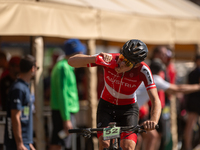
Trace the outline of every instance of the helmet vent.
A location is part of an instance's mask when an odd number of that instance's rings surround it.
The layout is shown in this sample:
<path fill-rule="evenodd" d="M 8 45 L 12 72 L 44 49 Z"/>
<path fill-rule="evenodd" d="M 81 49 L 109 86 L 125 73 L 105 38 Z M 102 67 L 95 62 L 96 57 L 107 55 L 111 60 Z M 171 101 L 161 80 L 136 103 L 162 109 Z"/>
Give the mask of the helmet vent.
<path fill-rule="evenodd" d="M 146 44 L 139 40 L 135 39 L 131 40 L 130 40 L 125 43 L 122 49 L 122 54 L 123 54 L 125 58 L 127 58 L 129 61 L 138 63 L 142 61 L 146 58 L 148 52 L 148 48 L 147 48 Z"/>

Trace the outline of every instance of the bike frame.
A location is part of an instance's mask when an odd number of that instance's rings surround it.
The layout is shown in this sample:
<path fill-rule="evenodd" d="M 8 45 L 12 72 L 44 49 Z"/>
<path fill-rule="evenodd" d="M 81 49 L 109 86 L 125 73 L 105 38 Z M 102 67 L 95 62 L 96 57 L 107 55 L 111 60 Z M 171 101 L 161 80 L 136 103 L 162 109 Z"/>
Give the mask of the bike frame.
<path fill-rule="evenodd" d="M 122 150 L 122 148 L 120 146 L 120 137 L 118 138 L 110 139 L 110 145 L 108 149 L 109 150 Z M 109 125 L 109 127 L 114 128 L 112 127 L 116 127 L 116 122 L 110 122 Z M 104 150 L 107 150 L 105 147 Z M 116 144 L 117 142 L 118 144 L 119 145 Z M 120 134 L 121 136 L 121 133 Z"/>
<path fill-rule="evenodd" d="M 110 145 L 108 149 L 107 148 L 104 148 L 104 150 L 122 150 L 122 148 L 120 147 L 120 138 L 115 138 L 115 139 L 112 139 L 110 140 Z M 115 144 L 118 143 L 118 145 Z M 118 141 L 116 142 L 116 140 Z M 114 140 L 115 140 L 115 141 Z M 114 142 L 114 143 L 113 142 Z"/>

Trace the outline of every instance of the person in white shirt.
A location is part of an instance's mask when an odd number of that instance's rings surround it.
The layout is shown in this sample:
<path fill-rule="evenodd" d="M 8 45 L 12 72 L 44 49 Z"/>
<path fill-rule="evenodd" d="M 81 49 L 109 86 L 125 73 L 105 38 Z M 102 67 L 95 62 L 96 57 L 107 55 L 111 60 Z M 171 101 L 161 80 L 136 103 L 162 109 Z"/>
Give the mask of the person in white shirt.
<path fill-rule="evenodd" d="M 159 72 L 163 70 L 164 69 L 163 66 L 162 62 L 158 61 L 160 60 L 156 60 L 151 63 L 150 68 L 152 72 L 154 81 L 156 85 L 158 91 L 160 90 L 164 90 L 166 93 L 171 94 L 172 94 L 180 92 L 186 94 L 198 91 L 200 90 L 200 84 L 192 84 L 194 85 L 188 84 L 182 84 L 176 85 L 178 84 L 172 84 L 166 81 L 162 78 L 159 76 Z M 149 101 L 149 97 L 146 91 L 146 89 L 143 83 L 141 83 L 141 84 L 138 88 L 136 92 L 137 96 L 138 104 L 140 108 L 143 104 L 144 104 Z"/>
<path fill-rule="evenodd" d="M 200 91 L 200 84 L 182 84 L 176 85 L 178 84 L 172 84 L 166 81 L 158 75 L 164 69 L 164 65 L 161 61 L 156 59 L 157 60 L 152 61 L 150 67 L 150 68 L 152 72 L 154 81 L 156 85 L 158 91 L 161 90 L 162 90 L 169 94 L 172 94 L 180 92 L 186 94 L 198 91 Z M 159 147 L 160 142 L 159 142 L 161 138 L 159 134 L 156 130 L 152 130 L 154 131 L 149 132 L 143 136 L 143 141 L 148 141 L 147 143 L 143 144 L 146 147 L 143 149 L 153 150 L 157 150 Z M 139 107 L 140 108 L 146 104 L 149 100 L 149 97 L 146 91 L 146 89 L 143 83 L 141 83 L 141 84 L 136 91 L 138 105 Z"/>

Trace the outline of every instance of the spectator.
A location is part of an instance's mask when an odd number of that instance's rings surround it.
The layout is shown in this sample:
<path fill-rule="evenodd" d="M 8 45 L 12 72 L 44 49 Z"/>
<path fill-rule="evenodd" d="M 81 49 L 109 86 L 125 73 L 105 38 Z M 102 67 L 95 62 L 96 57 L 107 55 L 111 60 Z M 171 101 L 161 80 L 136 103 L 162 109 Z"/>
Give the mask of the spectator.
<path fill-rule="evenodd" d="M 186 100 L 186 104 L 187 116 L 186 125 L 184 133 L 184 150 L 192 150 L 192 138 L 193 134 L 192 131 L 194 126 L 197 121 L 198 117 L 200 114 L 200 92 L 198 91 L 199 92 L 192 93 L 188 95 L 188 99 Z M 195 69 L 190 72 L 188 78 L 188 83 L 191 84 L 199 84 L 200 80 L 200 55 L 196 55 L 195 61 L 195 65 L 196 65 Z"/>
<path fill-rule="evenodd" d="M 166 46 L 156 46 L 153 50 L 151 58 L 151 60 L 155 59 L 159 59 L 166 65 L 168 63 L 168 59 L 167 55 L 168 51 Z"/>
<path fill-rule="evenodd" d="M 16 56 L 14 56 L 10 59 L 8 69 L 9 71 L 7 75 L 3 77 L 0 81 L 0 91 L 1 95 L 0 96 L 2 97 L 0 97 L 2 104 L 2 110 L 4 111 L 8 110 L 6 108 L 6 103 L 8 96 L 9 89 L 10 87 L 14 82 L 17 78 L 19 74 L 20 71 L 19 66 L 20 61 L 20 57 Z"/>
<path fill-rule="evenodd" d="M 165 66 L 163 70 L 159 72 L 159 76 L 164 79 L 166 79 L 166 65 L 168 61 L 167 53 L 168 51 L 166 46 L 162 46 L 163 45 L 159 46 L 156 46 L 153 51 L 151 59 L 151 61 L 158 60 L 160 60 L 164 65 Z M 164 143 L 167 143 L 164 141 L 165 137 L 165 128 L 163 128 L 163 125 L 166 125 L 166 122 L 163 117 L 163 111 L 161 111 L 161 116 L 159 120 L 159 129 L 158 131 L 159 133 L 162 138 L 161 137 L 161 142 L 160 149 L 164 149 Z M 161 88 L 159 91 L 158 89 L 158 94 L 161 101 L 162 110 L 164 108 L 166 104 L 165 93 Z M 151 108 L 151 104 L 149 100 L 149 105 Z M 159 142 L 160 138 L 157 142 L 158 144 Z"/>
<path fill-rule="evenodd" d="M 167 49 L 167 63 L 165 64 L 166 66 L 166 80 L 171 83 L 174 84 L 175 84 L 176 80 L 176 73 L 175 66 L 172 60 L 173 56 L 173 54 L 171 50 L 169 49 Z"/>
<path fill-rule="evenodd" d="M 45 105 L 49 106 L 50 102 L 50 87 L 51 73 L 54 66 L 57 62 L 60 56 L 64 55 L 64 52 L 60 49 L 56 49 L 53 53 L 51 57 L 52 61 L 52 63 L 48 70 L 48 76 L 44 78 L 44 82 L 43 80 L 44 86 L 44 105 Z"/>
<path fill-rule="evenodd" d="M 163 66 L 162 62 L 159 61 L 159 60 L 155 60 L 151 62 L 150 68 L 151 70 L 153 75 L 154 81 L 158 90 L 162 89 L 163 90 L 167 93 L 169 94 L 181 92 L 185 94 L 193 92 L 200 91 L 200 84 L 188 85 L 190 84 L 182 84 L 178 85 L 170 83 L 166 81 L 159 76 L 160 72 L 164 69 Z M 157 145 L 160 137 L 159 136 L 156 130 L 153 130 L 153 131 L 146 133 L 148 134 L 143 134 L 143 136 L 146 142 L 147 143 L 143 144 L 146 148 L 144 149 L 153 150 L 157 150 L 159 146 Z M 137 90 L 137 92 L 138 104 L 140 108 L 146 103 L 148 102 L 149 98 L 144 85 L 142 83 Z"/>
<path fill-rule="evenodd" d="M 167 48 L 164 46 L 158 46 L 156 47 L 155 47 L 152 54 L 151 61 L 156 60 L 161 60 L 161 61 L 164 65 L 165 67 L 168 61 L 167 52 Z M 162 109 L 165 105 L 165 94 L 163 90 L 159 90 L 158 93 L 159 97 L 161 101 Z M 164 80 L 166 77 L 166 69 L 163 69 L 163 70 L 159 72 L 159 74 Z"/>
<path fill-rule="evenodd" d="M 2 70 L 1 69 L 0 79 L 3 77 L 8 74 L 8 61 L 5 53 L 0 51 L 0 67 Z"/>
<path fill-rule="evenodd" d="M 67 135 L 68 133 L 68 129 L 72 129 L 75 125 L 75 118 L 74 114 L 78 112 L 79 110 L 79 102 L 78 93 L 75 74 L 74 72 L 74 68 L 68 65 L 68 59 L 69 57 L 75 55 L 73 54 L 81 53 L 85 51 L 85 46 L 77 39 L 70 39 L 64 43 L 64 45 L 65 59 L 59 61 L 54 67 L 52 71 L 51 78 L 51 98 L 50 102 L 52 111 L 52 116 L 53 130 L 50 148 L 50 150 L 60 150 L 63 146 L 68 149 L 70 149 L 72 145 L 71 141 L 72 139 L 72 135 L 68 135 L 63 141 L 58 135 L 58 133 L 63 130 Z"/>
<path fill-rule="evenodd" d="M 7 104 L 7 111 L 6 124 L 5 131 L 4 142 L 6 149 L 7 150 L 35 150 L 32 143 L 33 143 L 33 124 L 32 117 L 33 119 L 32 108 L 32 102 L 30 98 L 31 97 L 30 90 L 28 86 L 31 80 L 34 76 L 38 68 L 34 57 L 30 55 L 26 55 L 25 57 L 21 59 L 20 64 L 20 74 L 18 79 L 14 83 L 11 87 L 9 93 L 9 98 Z"/>
<path fill-rule="evenodd" d="M 5 53 L 1 51 L 0 52 L 0 81 L 1 79 L 1 78 L 8 74 L 8 69 L 7 71 L 8 63 L 7 58 Z M 1 103 L 2 99 L 1 101 L 1 96 L 0 97 L 0 109 L 2 109 L 2 101 Z M 0 94 L 1 95 L 1 91 Z"/>

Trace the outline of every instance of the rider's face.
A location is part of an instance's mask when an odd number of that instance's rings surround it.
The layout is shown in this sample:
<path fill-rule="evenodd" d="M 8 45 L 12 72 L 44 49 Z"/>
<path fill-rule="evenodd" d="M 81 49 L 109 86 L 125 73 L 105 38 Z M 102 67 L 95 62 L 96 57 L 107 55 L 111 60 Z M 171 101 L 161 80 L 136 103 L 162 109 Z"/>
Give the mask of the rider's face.
<path fill-rule="evenodd" d="M 131 62 L 132 64 L 131 65 L 127 65 L 127 62 L 122 59 L 119 57 L 117 61 L 117 62 L 119 65 L 119 67 L 115 68 L 115 70 L 118 74 L 119 73 L 125 72 L 131 70 L 133 66 L 134 66 L 135 69 L 137 67 L 141 64 L 139 63 L 135 65 L 135 67 L 133 62 Z"/>

